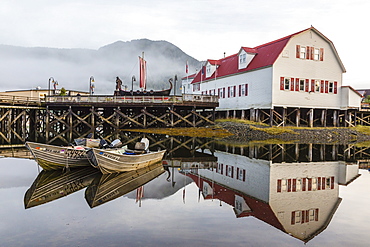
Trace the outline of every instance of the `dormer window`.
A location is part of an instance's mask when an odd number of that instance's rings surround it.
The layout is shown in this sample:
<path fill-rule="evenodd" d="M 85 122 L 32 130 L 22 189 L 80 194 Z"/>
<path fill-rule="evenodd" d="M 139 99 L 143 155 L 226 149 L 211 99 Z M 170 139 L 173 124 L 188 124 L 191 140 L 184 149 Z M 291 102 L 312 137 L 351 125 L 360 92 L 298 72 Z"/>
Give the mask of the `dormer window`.
<path fill-rule="evenodd" d="M 243 69 L 247 68 L 250 63 L 253 59 L 257 53 L 256 49 L 252 48 L 242 47 L 239 52 L 239 60 L 238 69 Z"/>
<path fill-rule="evenodd" d="M 211 70 L 211 65 L 207 65 L 206 69 L 206 73 L 209 74 L 210 74 Z"/>
<path fill-rule="evenodd" d="M 241 64 L 246 62 L 246 54 L 244 53 L 245 54 L 240 54 L 239 58 L 240 56 L 240 62 Z"/>

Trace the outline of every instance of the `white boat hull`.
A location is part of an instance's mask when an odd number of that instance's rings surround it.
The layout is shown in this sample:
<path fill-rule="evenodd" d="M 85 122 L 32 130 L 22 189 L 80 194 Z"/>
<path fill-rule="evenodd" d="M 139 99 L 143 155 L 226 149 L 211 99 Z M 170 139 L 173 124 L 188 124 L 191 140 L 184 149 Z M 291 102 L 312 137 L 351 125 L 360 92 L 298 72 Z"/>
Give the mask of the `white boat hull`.
<path fill-rule="evenodd" d="M 83 149 L 78 149 L 71 147 L 64 147 L 45 144 L 30 142 L 26 142 L 26 146 L 31 152 L 38 164 L 45 170 L 53 170 L 62 169 L 66 167 L 74 167 L 89 166 L 90 164 L 86 154 L 86 149 L 82 148 Z"/>
<path fill-rule="evenodd" d="M 93 166 L 99 168 L 102 173 L 105 174 L 130 171 L 142 168 L 150 165 L 162 160 L 166 150 L 155 152 L 148 152 L 150 153 L 132 155 L 128 154 L 120 154 L 109 151 L 102 149 L 97 149 L 93 148 L 87 152 L 88 157 L 90 161 Z"/>

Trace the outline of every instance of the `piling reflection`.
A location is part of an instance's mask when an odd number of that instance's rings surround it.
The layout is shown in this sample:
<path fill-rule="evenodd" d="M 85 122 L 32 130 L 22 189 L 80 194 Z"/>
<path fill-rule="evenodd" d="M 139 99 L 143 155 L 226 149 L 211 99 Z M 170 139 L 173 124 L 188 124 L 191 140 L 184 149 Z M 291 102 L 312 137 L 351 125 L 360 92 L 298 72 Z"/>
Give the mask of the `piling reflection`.
<path fill-rule="evenodd" d="M 341 161 L 299 162 L 274 162 L 270 160 L 257 159 L 220 151 L 214 153 L 218 160 L 217 166 L 204 169 L 183 168 L 180 173 L 191 178 L 198 187 L 201 194 L 205 200 L 218 200 L 231 206 L 237 218 L 242 218 L 252 216 L 294 237 L 306 242 L 316 236 L 328 226 L 342 199 L 339 196 L 339 185 L 347 185 L 359 176 L 357 163 L 352 163 Z"/>
<path fill-rule="evenodd" d="M 71 169 L 67 171 L 60 170 L 46 171 L 41 171 L 31 186 L 26 192 L 24 198 L 24 205 L 26 209 L 46 203 L 55 200 L 73 193 L 87 187 L 100 172 L 96 169 L 92 167 L 84 167 L 82 168 L 77 168 Z"/>

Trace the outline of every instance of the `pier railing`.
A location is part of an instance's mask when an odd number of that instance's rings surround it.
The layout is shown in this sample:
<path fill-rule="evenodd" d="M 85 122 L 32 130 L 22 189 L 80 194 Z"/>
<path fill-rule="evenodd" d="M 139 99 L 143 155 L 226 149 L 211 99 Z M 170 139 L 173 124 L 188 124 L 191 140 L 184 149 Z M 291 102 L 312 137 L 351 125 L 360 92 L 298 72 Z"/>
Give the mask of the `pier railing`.
<path fill-rule="evenodd" d="M 361 102 L 361 111 L 370 111 L 370 103 Z"/>
<path fill-rule="evenodd" d="M 99 95 L 83 95 L 79 96 L 46 96 L 46 103 L 67 103 L 71 102 L 82 103 L 170 103 L 174 102 L 178 103 L 187 102 L 193 102 L 218 103 L 218 96 L 204 95 L 193 95 L 171 96 L 121 96 Z"/>
<path fill-rule="evenodd" d="M 26 105 L 24 106 L 33 105 L 39 105 L 42 103 L 42 99 L 41 99 L 38 97 L 19 96 L 3 94 L 0 94 L 0 102 L 1 104 L 12 105 Z"/>

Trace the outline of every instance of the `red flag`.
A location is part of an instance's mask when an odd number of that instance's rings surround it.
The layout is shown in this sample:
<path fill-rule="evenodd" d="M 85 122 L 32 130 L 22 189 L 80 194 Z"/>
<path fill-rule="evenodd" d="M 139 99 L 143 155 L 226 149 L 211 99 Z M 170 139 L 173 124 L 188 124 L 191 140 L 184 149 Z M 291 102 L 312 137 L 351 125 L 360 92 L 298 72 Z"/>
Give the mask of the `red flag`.
<path fill-rule="evenodd" d="M 188 61 L 186 61 L 186 74 L 188 74 Z"/>
<path fill-rule="evenodd" d="M 136 193 L 136 202 L 140 201 L 144 196 L 144 186 L 140 186 L 142 187 L 137 188 Z"/>
<path fill-rule="evenodd" d="M 140 65 L 140 88 L 146 89 L 146 62 L 143 58 L 139 57 Z"/>

